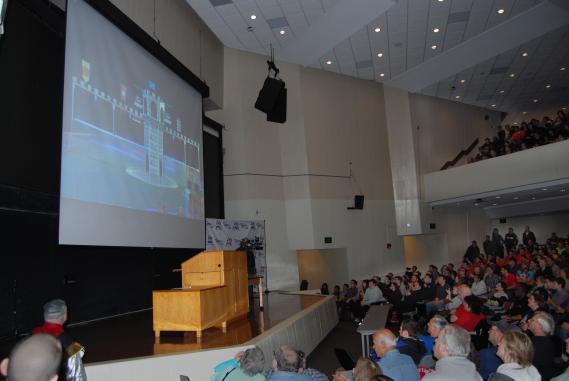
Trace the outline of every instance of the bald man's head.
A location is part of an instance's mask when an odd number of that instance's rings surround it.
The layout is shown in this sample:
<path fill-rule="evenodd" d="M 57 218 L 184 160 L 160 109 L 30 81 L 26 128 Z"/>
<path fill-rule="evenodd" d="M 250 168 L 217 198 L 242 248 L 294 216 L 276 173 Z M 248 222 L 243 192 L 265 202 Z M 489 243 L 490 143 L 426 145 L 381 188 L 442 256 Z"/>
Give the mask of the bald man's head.
<path fill-rule="evenodd" d="M 379 357 L 383 357 L 383 355 L 391 350 L 396 347 L 396 342 L 397 338 L 389 329 L 383 329 L 376 332 L 373 336 L 373 347 Z"/>
<path fill-rule="evenodd" d="M 8 359 L 4 359 L 0 365 L 0 369 L 9 381 L 53 381 L 57 380 L 57 374 L 61 361 L 62 351 L 60 342 L 53 336 L 46 334 L 36 334 L 18 343 L 12 350 Z"/>

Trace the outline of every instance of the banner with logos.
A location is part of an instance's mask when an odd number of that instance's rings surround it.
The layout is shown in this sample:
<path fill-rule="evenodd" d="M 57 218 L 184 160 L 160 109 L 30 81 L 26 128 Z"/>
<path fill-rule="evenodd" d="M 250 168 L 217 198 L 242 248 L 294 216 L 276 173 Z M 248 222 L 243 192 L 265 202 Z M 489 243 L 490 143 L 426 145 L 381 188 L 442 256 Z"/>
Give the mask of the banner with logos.
<path fill-rule="evenodd" d="M 265 220 L 235 220 L 213 219 L 206 219 L 206 250 L 242 250 L 247 252 L 248 260 L 248 266 L 254 262 L 255 268 L 250 268 L 248 272 L 263 276 L 264 287 L 267 291 L 267 273 L 266 256 L 265 233 Z M 251 260 L 254 256 L 254 261 Z"/>

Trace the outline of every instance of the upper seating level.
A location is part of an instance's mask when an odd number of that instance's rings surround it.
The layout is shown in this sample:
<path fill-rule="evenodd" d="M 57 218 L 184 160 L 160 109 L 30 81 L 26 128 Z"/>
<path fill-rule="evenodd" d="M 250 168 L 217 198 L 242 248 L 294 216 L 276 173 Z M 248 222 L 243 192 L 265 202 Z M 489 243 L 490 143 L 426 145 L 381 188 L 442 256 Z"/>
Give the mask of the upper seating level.
<path fill-rule="evenodd" d="M 558 142 L 485 160 L 458 167 L 426 174 L 422 178 L 422 199 L 428 202 L 441 204 L 481 198 L 491 195 L 498 195 L 531 188 L 539 189 L 549 184 L 569 184 L 569 140 Z"/>

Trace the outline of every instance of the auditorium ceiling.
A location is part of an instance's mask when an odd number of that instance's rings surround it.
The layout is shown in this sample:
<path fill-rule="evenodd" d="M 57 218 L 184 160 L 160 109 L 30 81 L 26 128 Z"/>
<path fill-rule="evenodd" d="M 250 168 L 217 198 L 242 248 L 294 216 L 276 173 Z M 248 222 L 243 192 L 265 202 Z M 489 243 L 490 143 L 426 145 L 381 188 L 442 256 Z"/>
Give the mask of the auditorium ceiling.
<path fill-rule="evenodd" d="M 378 82 L 408 90 L 464 103 L 507 112 L 521 112 L 569 105 L 569 1 L 563 0 L 186 0 L 227 47 L 268 55 L 272 43 L 277 59 L 300 64 L 305 66 Z"/>

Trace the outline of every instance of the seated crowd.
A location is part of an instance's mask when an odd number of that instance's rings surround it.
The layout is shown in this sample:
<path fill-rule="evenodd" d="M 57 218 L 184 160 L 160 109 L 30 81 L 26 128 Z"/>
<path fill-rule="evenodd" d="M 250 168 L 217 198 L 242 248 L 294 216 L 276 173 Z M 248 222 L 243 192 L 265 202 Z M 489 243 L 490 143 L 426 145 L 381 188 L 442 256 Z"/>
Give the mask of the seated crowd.
<path fill-rule="evenodd" d="M 401 275 L 389 274 L 358 282 L 354 279 L 348 284 L 334 287 L 340 317 L 344 320 L 365 319 L 365 311 L 372 305 L 387 302 L 393 306 L 390 322 L 398 327 L 388 332 L 378 332 L 374 338 L 374 348 L 369 358 L 376 360 L 385 375 L 395 380 L 412 380 L 409 374 L 402 376 L 401 369 L 413 367 L 417 379 L 434 380 L 456 380 L 459 373 L 461 380 L 569 380 L 569 370 L 563 360 L 563 347 L 569 345 L 569 235 L 564 239 L 553 232 L 543 245 L 537 244 L 535 235 L 527 225 L 520 240 L 511 227 L 503 238 L 497 228 L 486 239 L 481 249 L 474 240 L 467 249 L 461 264 L 446 264 L 440 268 L 431 264 L 423 275 L 414 265 Z M 397 356 L 398 370 L 393 371 L 391 366 L 382 366 L 383 361 Z M 390 343 L 390 349 L 386 351 L 385 344 Z"/>
<path fill-rule="evenodd" d="M 484 142 L 479 148 L 479 152 L 473 157 L 467 159 L 468 163 L 479 161 L 531 148 L 569 139 L 569 119 L 563 111 L 559 110 L 555 119 L 552 119 L 546 116 L 540 121 L 534 118 L 528 122 L 522 122 L 521 125 L 512 125 L 498 126 L 497 134 L 491 139 L 486 137 Z"/>
<path fill-rule="evenodd" d="M 527 225 L 520 240 L 512 229 L 502 238 L 497 228 L 487 237 L 481 251 L 475 241 L 468 247 L 461 263 L 457 265 L 450 263 L 439 268 L 432 264 L 423 275 L 414 265 L 401 275 L 389 274 L 358 282 L 354 280 L 342 287 L 334 286 L 334 293 L 341 319 L 361 321 L 373 305 L 387 303 L 391 304 L 388 327 L 379 330 L 373 336 L 373 344 L 367 357 L 360 358 L 352 370 L 338 369 L 332 376 L 335 381 L 390 381 L 445 381 L 449 380 L 474 381 L 488 380 L 495 381 L 569 381 L 569 371 L 563 357 L 566 350 L 569 355 L 569 235 L 562 239 L 553 232 L 544 244 L 538 244 L 533 233 Z M 34 335 L 17 344 L 0 368 L 8 380 L 54 380 L 69 361 L 69 340 L 62 331 L 67 315 L 67 308 L 64 301 L 54 300 L 44 306 L 45 324 L 34 330 Z M 262 350 L 254 347 L 237 354 L 234 359 L 219 364 L 213 371 L 212 381 L 259 380 L 279 380 L 322 381 L 330 379 L 325 374 L 307 366 L 305 353 L 288 345 L 280 345 L 273 353 L 272 363 L 268 363 Z M 61 379 L 85 379 L 84 369 L 79 378 L 72 378 L 68 372 Z M 320 292 L 329 293 L 328 286 L 324 284 Z"/>

